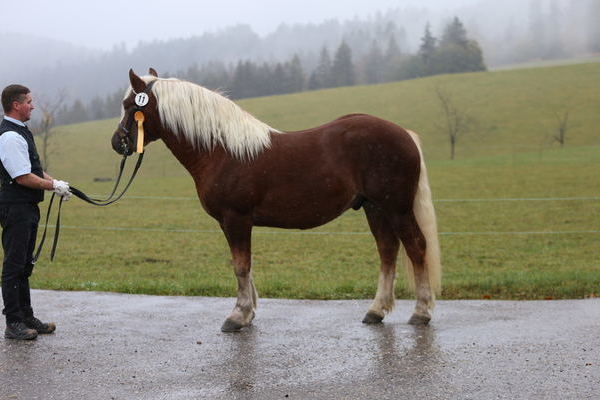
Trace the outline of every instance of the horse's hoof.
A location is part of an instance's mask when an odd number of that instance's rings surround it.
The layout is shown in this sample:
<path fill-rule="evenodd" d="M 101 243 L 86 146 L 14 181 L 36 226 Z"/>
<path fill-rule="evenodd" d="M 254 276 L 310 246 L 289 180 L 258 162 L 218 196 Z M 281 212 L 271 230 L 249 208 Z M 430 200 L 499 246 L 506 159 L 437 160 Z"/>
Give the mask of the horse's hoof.
<path fill-rule="evenodd" d="M 222 333 L 223 332 L 238 332 L 245 326 L 241 324 L 228 319 L 223 324 L 221 328 Z"/>
<path fill-rule="evenodd" d="M 382 323 L 383 319 L 383 317 L 375 313 L 369 311 L 365 316 L 363 320 L 362 319 L 362 323 L 369 324 L 375 324 Z"/>
<path fill-rule="evenodd" d="M 411 316 L 411 317 L 408 322 L 409 324 L 414 325 L 426 325 L 430 322 L 431 318 L 430 316 L 421 314 L 416 314 L 416 313 Z"/>

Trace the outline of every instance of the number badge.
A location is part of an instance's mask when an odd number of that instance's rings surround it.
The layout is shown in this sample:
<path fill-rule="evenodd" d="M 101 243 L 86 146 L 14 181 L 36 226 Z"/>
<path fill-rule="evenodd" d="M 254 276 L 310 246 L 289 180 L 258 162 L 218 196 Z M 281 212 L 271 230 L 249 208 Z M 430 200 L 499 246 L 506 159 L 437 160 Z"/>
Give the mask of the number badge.
<path fill-rule="evenodd" d="M 140 107 L 141 107 L 145 106 L 148 102 L 149 100 L 149 96 L 145 93 L 138 93 L 135 97 L 135 104 Z"/>

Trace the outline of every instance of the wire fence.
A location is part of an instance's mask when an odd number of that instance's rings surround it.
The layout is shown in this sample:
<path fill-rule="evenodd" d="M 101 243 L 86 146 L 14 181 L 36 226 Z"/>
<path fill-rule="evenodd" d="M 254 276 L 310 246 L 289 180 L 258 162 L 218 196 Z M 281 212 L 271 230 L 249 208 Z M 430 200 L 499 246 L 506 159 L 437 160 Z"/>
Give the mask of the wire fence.
<path fill-rule="evenodd" d="M 586 197 L 555 197 L 539 198 L 541 197 L 533 198 L 467 198 L 445 199 L 435 199 L 433 203 L 460 202 L 501 202 L 534 201 L 589 201 L 600 200 L 600 196 L 588 196 Z M 150 200 L 190 201 L 198 201 L 198 198 L 193 196 L 187 197 L 163 196 L 137 196 L 133 195 L 131 196 L 124 196 L 123 199 Z M 97 197 L 102 195 L 93 194 L 92 197 Z"/>
<path fill-rule="evenodd" d="M 455 203 L 530 202 L 575 201 L 600 201 L 600 196 L 583 196 L 579 197 L 542 197 L 520 198 L 469 198 L 439 199 L 433 201 L 436 203 Z M 71 230 L 108 231 L 146 232 L 169 233 L 222 233 L 219 229 L 162 228 L 127 227 L 109 226 L 93 226 L 61 225 L 61 228 Z M 599 234 L 600 230 L 571 230 L 559 231 L 549 230 L 527 231 L 473 231 L 451 232 L 438 232 L 442 236 L 466 236 L 535 235 L 564 235 L 587 234 Z M 261 228 L 254 231 L 255 234 L 270 235 L 306 235 L 310 236 L 319 235 L 340 235 L 344 236 L 361 235 L 371 235 L 370 231 L 334 231 L 312 230 L 265 230 Z M 127 196 L 123 199 L 166 201 L 198 201 L 197 197 L 159 196 Z M 48 228 L 54 229 L 55 225 L 48 224 Z"/>
<path fill-rule="evenodd" d="M 193 229 L 171 228 L 154 228 L 132 227 L 83 226 L 66 225 L 61 225 L 61 229 L 84 230 L 109 231 L 127 231 L 171 233 L 221 233 L 222 231 L 218 229 Z M 439 235 L 457 236 L 496 235 L 562 235 L 585 234 L 599 234 L 600 230 L 574 230 L 572 231 L 499 231 L 459 232 L 439 232 Z M 286 230 L 282 229 L 277 231 L 259 230 L 255 231 L 254 234 L 273 235 L 348 235 L 371 235 L 371 232 L 365 231 L 361 232 L 343 231 L 308 231 Z M 55 225 L 48 225 L 48 228 L 55 228 Z"/>

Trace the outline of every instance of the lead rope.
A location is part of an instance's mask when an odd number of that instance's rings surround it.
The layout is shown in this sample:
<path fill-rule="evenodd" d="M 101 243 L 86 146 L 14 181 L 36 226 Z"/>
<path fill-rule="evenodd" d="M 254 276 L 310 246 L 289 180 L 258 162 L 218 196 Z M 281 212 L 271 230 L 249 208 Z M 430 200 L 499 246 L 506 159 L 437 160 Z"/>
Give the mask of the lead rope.
<path fill-rule="evenodd" d="M 140 167 L 143 159 L 144 137 L 143 125 L 145 117 L 142 111 L 144 106 L 148 103 L 148 94 L 157 80 L 153 80 L 147 85 L 143 92 L 136 94 L 135 102 L 136 106 L 130 113 L 127 126 L 120 125 L 126 134 L 129 133 L 131 125 L 136 121 L 138 130 L 137 135 L 137 147 L 136 149 L 139 154 L 134 170 L 127 184 L 123 190 L 116 198 L 112 198 L 117 190 L 124 168 L 127 155 L 125 153 L 120 165 L 119 173 L 114 187 L 109 196 L 105 199 L 92 198 L 88 196 L 82 191 L 72 186 L 70 188 L 71 193 L 82 200 L 96 206 L 106 206 L 112 204 L 121 199 L 130 186 Z M 32 262 L 35 263 L 39 257 L 45 240 L 49 217 L 55 195 L 53 192 L 47 212 L 43 235 L 35 255 Z M 60 219 L 62 203 L 62 198 L 60 198 L 53 244 L 50 258 L 52 262 L 53 260 L 58 242 L 60 227 Z"/>
<path fill-rule="evenodd" d="M 93 200 L 101 202 L 105 202 L 110 200 L 116 191 L 123 173 L 126 161 L 128 156 L 125 154 L 122 159 L 120 164 L 118 176 L 117 176 L 115 184 L 111 192 L 107 198 L 105 199 L 98 199 L 94 198 Z"/>
<path fill-rule="evenodd" d="M 120 165 L 120 170 L 114 187 L 110 195 L 105 199 L 98 199 L 89 197 L 82 191 L 72 186 L 70 188 L 71 193 L 82 200 L 93 205 L 100 206 L 106 206 L 112 204 L 121 199 L 132 183 L 142 163 L 144 153 L 140 153 L 132 174 L 127 184 L 121 193 L 116 198 L 112 198 L 118 187 L 125 165 L 126 156 L 125 155 Z M 34 257 L 32 261 L 32 265 L 36 263 L 39 257 L 45 241 L 49 218 L 56 193 L 53 193 L 49 204 L 46 216 L 44 229 L 41 240 Z M 60 222 L 62 203 L 63 203 L 62 198 L 60 198 L 58 208 L 54 237 L 51 251 L 50 260 L 53 261 L 58 242 L 60 229 Z"/>
<path fill-rule="evenodd" d="M 114 203 L 119 200 L 123 196 L 130 186 L 138 171 L 141 165 L 143 159 L 144 153 L 139 153 L 137 161 L 131 176 L 128 182 L 122 192 L 115 198 L 111 199 L 112 196 L 116 190 L 116 185 L 115 189 L 107 199 L 101 200 L 95 199 L 88 196 L 82 191 L 72 186 L 70 188 L 71 193 L 82 200 L 94 205 L 99 206 L 106 206 Z M 122 173 L 121 169 L 118 180 Z M 122 167 L 125 165 L 122 163 Z"/>

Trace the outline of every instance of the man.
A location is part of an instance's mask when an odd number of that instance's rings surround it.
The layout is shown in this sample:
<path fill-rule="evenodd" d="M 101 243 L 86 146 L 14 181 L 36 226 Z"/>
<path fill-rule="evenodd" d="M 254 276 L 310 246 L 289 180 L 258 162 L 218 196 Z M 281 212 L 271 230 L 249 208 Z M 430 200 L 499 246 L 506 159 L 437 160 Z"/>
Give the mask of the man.
<path fill-rule="evenodd" d="M 2 294 L 4 305 L 3 313 L 6 317 L 5 337 L 9 339 L 24 340 L 35 339 L 38 334 L 48 334 L 54 332 L 56 327 L 54 323 L 44 323 L 35 317 L 31 306 L 29 280 L 34 266 L 33 256 L 39 219 L 38 203 L 43 200 L 44 190 L 52 190 L 60 196 L 62 200 L 66 200 L 71 196 L 68 183 L 54 179 L 42 170 L 40 159 L 31 133 L 25 124 L 30 118 L 34 107 L 30 89 L 20 85 L 11 85 L 2 90 L 1 101 L 5 116 L 0 124 L 0 223 L 2 227 L 2 242 L 4 253 L 2 276 Z"/>

